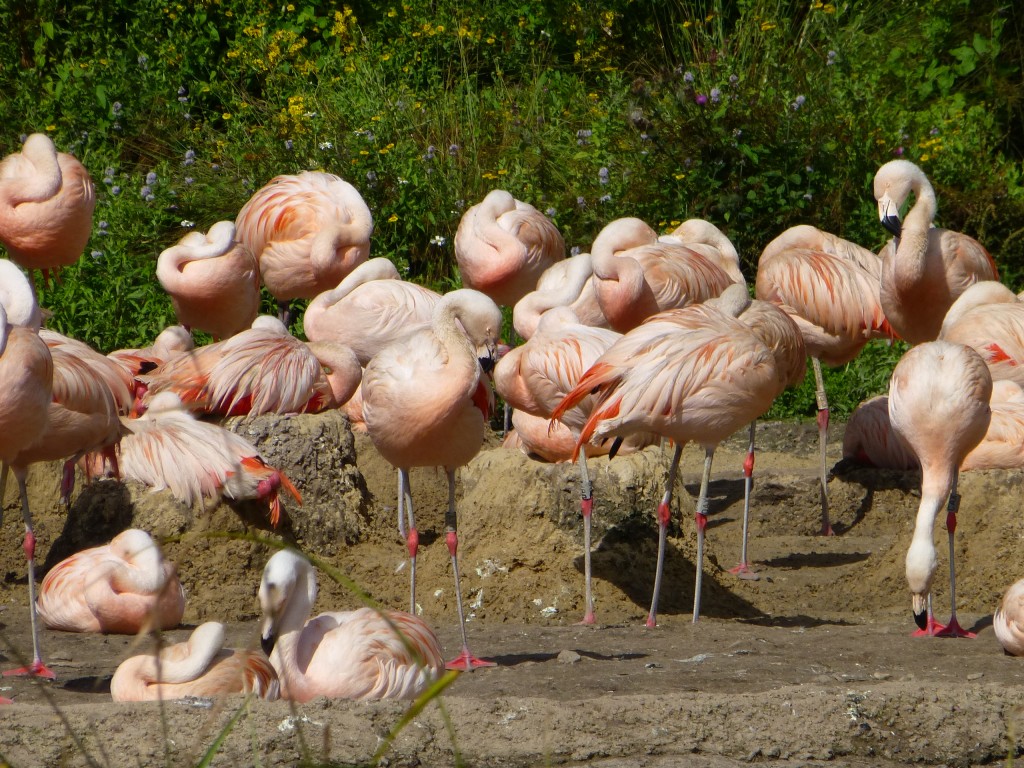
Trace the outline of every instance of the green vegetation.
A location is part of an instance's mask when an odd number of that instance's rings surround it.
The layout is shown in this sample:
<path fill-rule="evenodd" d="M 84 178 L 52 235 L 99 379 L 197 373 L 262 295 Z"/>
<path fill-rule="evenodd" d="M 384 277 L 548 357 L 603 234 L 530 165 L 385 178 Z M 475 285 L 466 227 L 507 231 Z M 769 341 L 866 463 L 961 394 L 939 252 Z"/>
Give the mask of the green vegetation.
<path fill-rule="evenodd" d="M 458 285 L 451 242 L 463 210 L 499 186 L 549 212 L 571 245 L 586 248 L 602 225 L 619 216 L 640 216 L 662 231 L 689 217 L 707 217 L 734 239 L 750 281 L 762 246 L 789 225 L 808 222 L 877 250 L 885 239 L 874 208 L 869 182 L 880 164 L 899 155 L 921 164 L 938 189 L 940 224 L 972 233 L 991 248 L 1010 287 L 1024 288 L 1024 192 L 1021 181 L 1021 28 L 1010 4 L 926 1 L 849 3 L 773 0 L 638 3 L 626 1 L 468 4 L 448 0 L 337 4 L 259 0 L 98 0 L 92 3 L 40 0 L 1 6 L 2 153 L 18 149 L 19 135 L 43 130 L 87 165 L 99 190 L 94 235 L 81 262 L 40 293 L 56 327 L 105 350 L 148 343 L 174 316 L 154 277 L 155 257 L 192 226 L 203 229 L 233 216 L 253 191 L 277 174 L 317 168 L 337 173 L 359 187 L 375 215 L 373 254 L 391 257 L 413 279 L 443 290 Z M 872 346 L 857 362 L 829 374 L 829 391 L 843 416 L 863 397 L 883 390 L 899 347 Z M 781 400 L 771 416 L 811 414 L 811 382 Z"/>

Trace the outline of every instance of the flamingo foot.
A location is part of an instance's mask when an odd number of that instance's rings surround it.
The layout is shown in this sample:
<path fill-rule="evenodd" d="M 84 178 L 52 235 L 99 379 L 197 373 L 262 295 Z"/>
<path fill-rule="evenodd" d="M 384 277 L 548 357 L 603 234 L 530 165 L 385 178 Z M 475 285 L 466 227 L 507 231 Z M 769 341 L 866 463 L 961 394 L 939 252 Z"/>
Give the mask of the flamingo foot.
<path fill-rule="evenodd" d="M 468 648 L 464 646 L 459 656 L 445 665 L 445 668 L 449 670 L 468 671 L 483 667 L 493 667 L 497 666 L 496 662 L 489 661 L 480 659 L 472 655 Z"/>
<path fill-rule="evenodd" d="M 747 563 L 743 562 L 728 570 L 740 579 L 756 581 L 760 579 L 760 574 L 751 568 Z"/>
<path fill-rule="evenodd" d="M 927 625 L 923 628 L 915 630 L 912 634 L 913 637 L 930 637 L 939 636 L 941 632 L 946 630 L 945 626 L 935 621 L 934 617 L 929 615 L 927 621 Z"/>
<path fill-rule="evenodd" d="M 53 680 L 56 679 L 56 676 L 41 660 L 37 660 L 25 667 L 5 671 L 1 674 L 5 677 L 16 676 L 30 676 Z"/>
<path fill-rule="evenodd" d="M 657 628 L 657 622 L 655 617 L 649 614 L 649 615 L 645 623 L 645 626 L 650 629 Z"/>
<path fill-rule="evenodd" d="M 592 610 L 587 612 L 583 618 L 578 624 L 579 625 L 591 626 L 595 625 L 596 621 L 594 612 Z"/>
<path fill-rule="evenodd" d="M 968 631 L 961 627 L 961 626 L 954 615 L 945 627 L 936 632 L 936 636 L 941 637 L 964 638 L 975 638 L 976 634 L 972 632 Z"/>
<path fill-rule="evenodd" d="M 825 523 L 819 531 L 819 535 L 824 536 L 834 536 L 835 534 L 833 529 L 830 523 Z"/>
<path fill-rule="evenodd" d="M 0 697 L 0 706 L 5 705 L 14 704 L 14 701 L 8 698 L 4 697 Z"/>

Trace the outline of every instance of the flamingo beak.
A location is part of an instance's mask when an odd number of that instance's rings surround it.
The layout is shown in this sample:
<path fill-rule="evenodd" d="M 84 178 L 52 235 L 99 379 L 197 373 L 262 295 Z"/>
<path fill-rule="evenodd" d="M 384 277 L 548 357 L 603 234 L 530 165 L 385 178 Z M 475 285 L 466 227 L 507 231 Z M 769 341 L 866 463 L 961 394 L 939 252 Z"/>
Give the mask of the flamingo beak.
<path fill-rule="evenodd" d="M 920 630 L 926 630 L 928 625 L 927 602 L 926 594 L 916 593 L 912 593 L 912 610 L 915 622 Z"/>
<path fill-rule="evenodd" d="M 915 622 L 919 629 L 923 630 L 927 630 L 927 613 L 928 612 L 924 611 L 919 613 L 915 612 L 913 614 Z"/>
<path fill-rule="evenodd" d="M 887 193 L 878 200 L 879 218 L 882 225 L 889 233 L 898 238 L 901 236 L 901 223 L 898 208 Z"/>
<path fill-rule="evenodd" d="M 276 643 L 277 638 L 275 634 L 261 635 L 261 648 L 268 657 L 270 656 Z"/>

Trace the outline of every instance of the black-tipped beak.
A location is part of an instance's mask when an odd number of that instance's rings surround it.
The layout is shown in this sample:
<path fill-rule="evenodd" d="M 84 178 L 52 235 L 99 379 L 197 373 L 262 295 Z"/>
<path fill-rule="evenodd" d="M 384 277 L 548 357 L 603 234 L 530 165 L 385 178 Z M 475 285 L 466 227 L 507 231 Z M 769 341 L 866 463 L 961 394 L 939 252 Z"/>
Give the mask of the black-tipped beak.
<path fill-rule="evenodd" d="M 261 647 L 265 654 L 269 657 L 276 643 L 276 635 L 270 635 L 261 637 Z"/>
<path fill-rule="evenodd" d="M 901 236 L 901 229 L 902 227 L 900 217 L 893 215 L 887 215 L 880 218 L 880 220 L 882 225 L 889 233 L 898 238 Z"/>
<path fill-rule="evenodd" d="M 496 363 L 494 357 L 489 355 L 485 357 L 478 358 L 478 361 L 483 371 L 488 374 L 493 372 Z"/>
<path fill-rule="evenodd" d="M 623 442 L 623 436 L 619 436 L 615 438 L 609 451 L 609 459 L 613 459 L 616 455 Z"/>
<path fill-rule="evenodd" d="M 913 614 L 915 622 L 920 630 L 927 630 L 927 611 L 923 611 L 920 613 L 915 613 Z"/>

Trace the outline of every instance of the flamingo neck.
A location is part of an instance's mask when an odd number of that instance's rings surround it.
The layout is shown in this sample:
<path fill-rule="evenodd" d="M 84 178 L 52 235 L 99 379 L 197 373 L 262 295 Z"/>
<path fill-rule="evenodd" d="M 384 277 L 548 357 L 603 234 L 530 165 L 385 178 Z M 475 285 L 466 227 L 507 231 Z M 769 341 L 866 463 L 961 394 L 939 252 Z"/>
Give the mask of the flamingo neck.
<path fill-rule="evenodd" d="M 63 179 L 57 151 L 51 140 L 44 136 L 33 135 L 28 138 L 23 146 L 21 154 L 23 161 L 19 166 L 21 172 L 17 177 L 5 180 L 0 185 L 0 193 L 10 205 L 15 206 L 23 203 L 43 202 L 52 198 L 61 190 Z M 32 168 L 31 173 L 23 173 L 29 163 Z"/>
<path fill-rule="evenodd" d="M 535 333 L 541 317 L 547 310 L 560 306 L 568 306 L 580 297 L 587 283 L 594 274 L 590 254 L 580 254 L 568 266 L 564 278 L 554 289 L 533 291 L 516 304 L 513 310 L 513 326 L 522 339 L 528 339 Z"/>
<path fill-rule="evenodd" d="M 915 198 L 914 204 L 907 214 L 902 225 L 902 230 L 895 252 L 894 274 L 897 286 L 911 286 L 919 284 L 928 272 L 927 259 L 929 236 L 937 205 L 934 189 L 925 177 L 921 176 L 914 179 L 911 188 Z"/>

